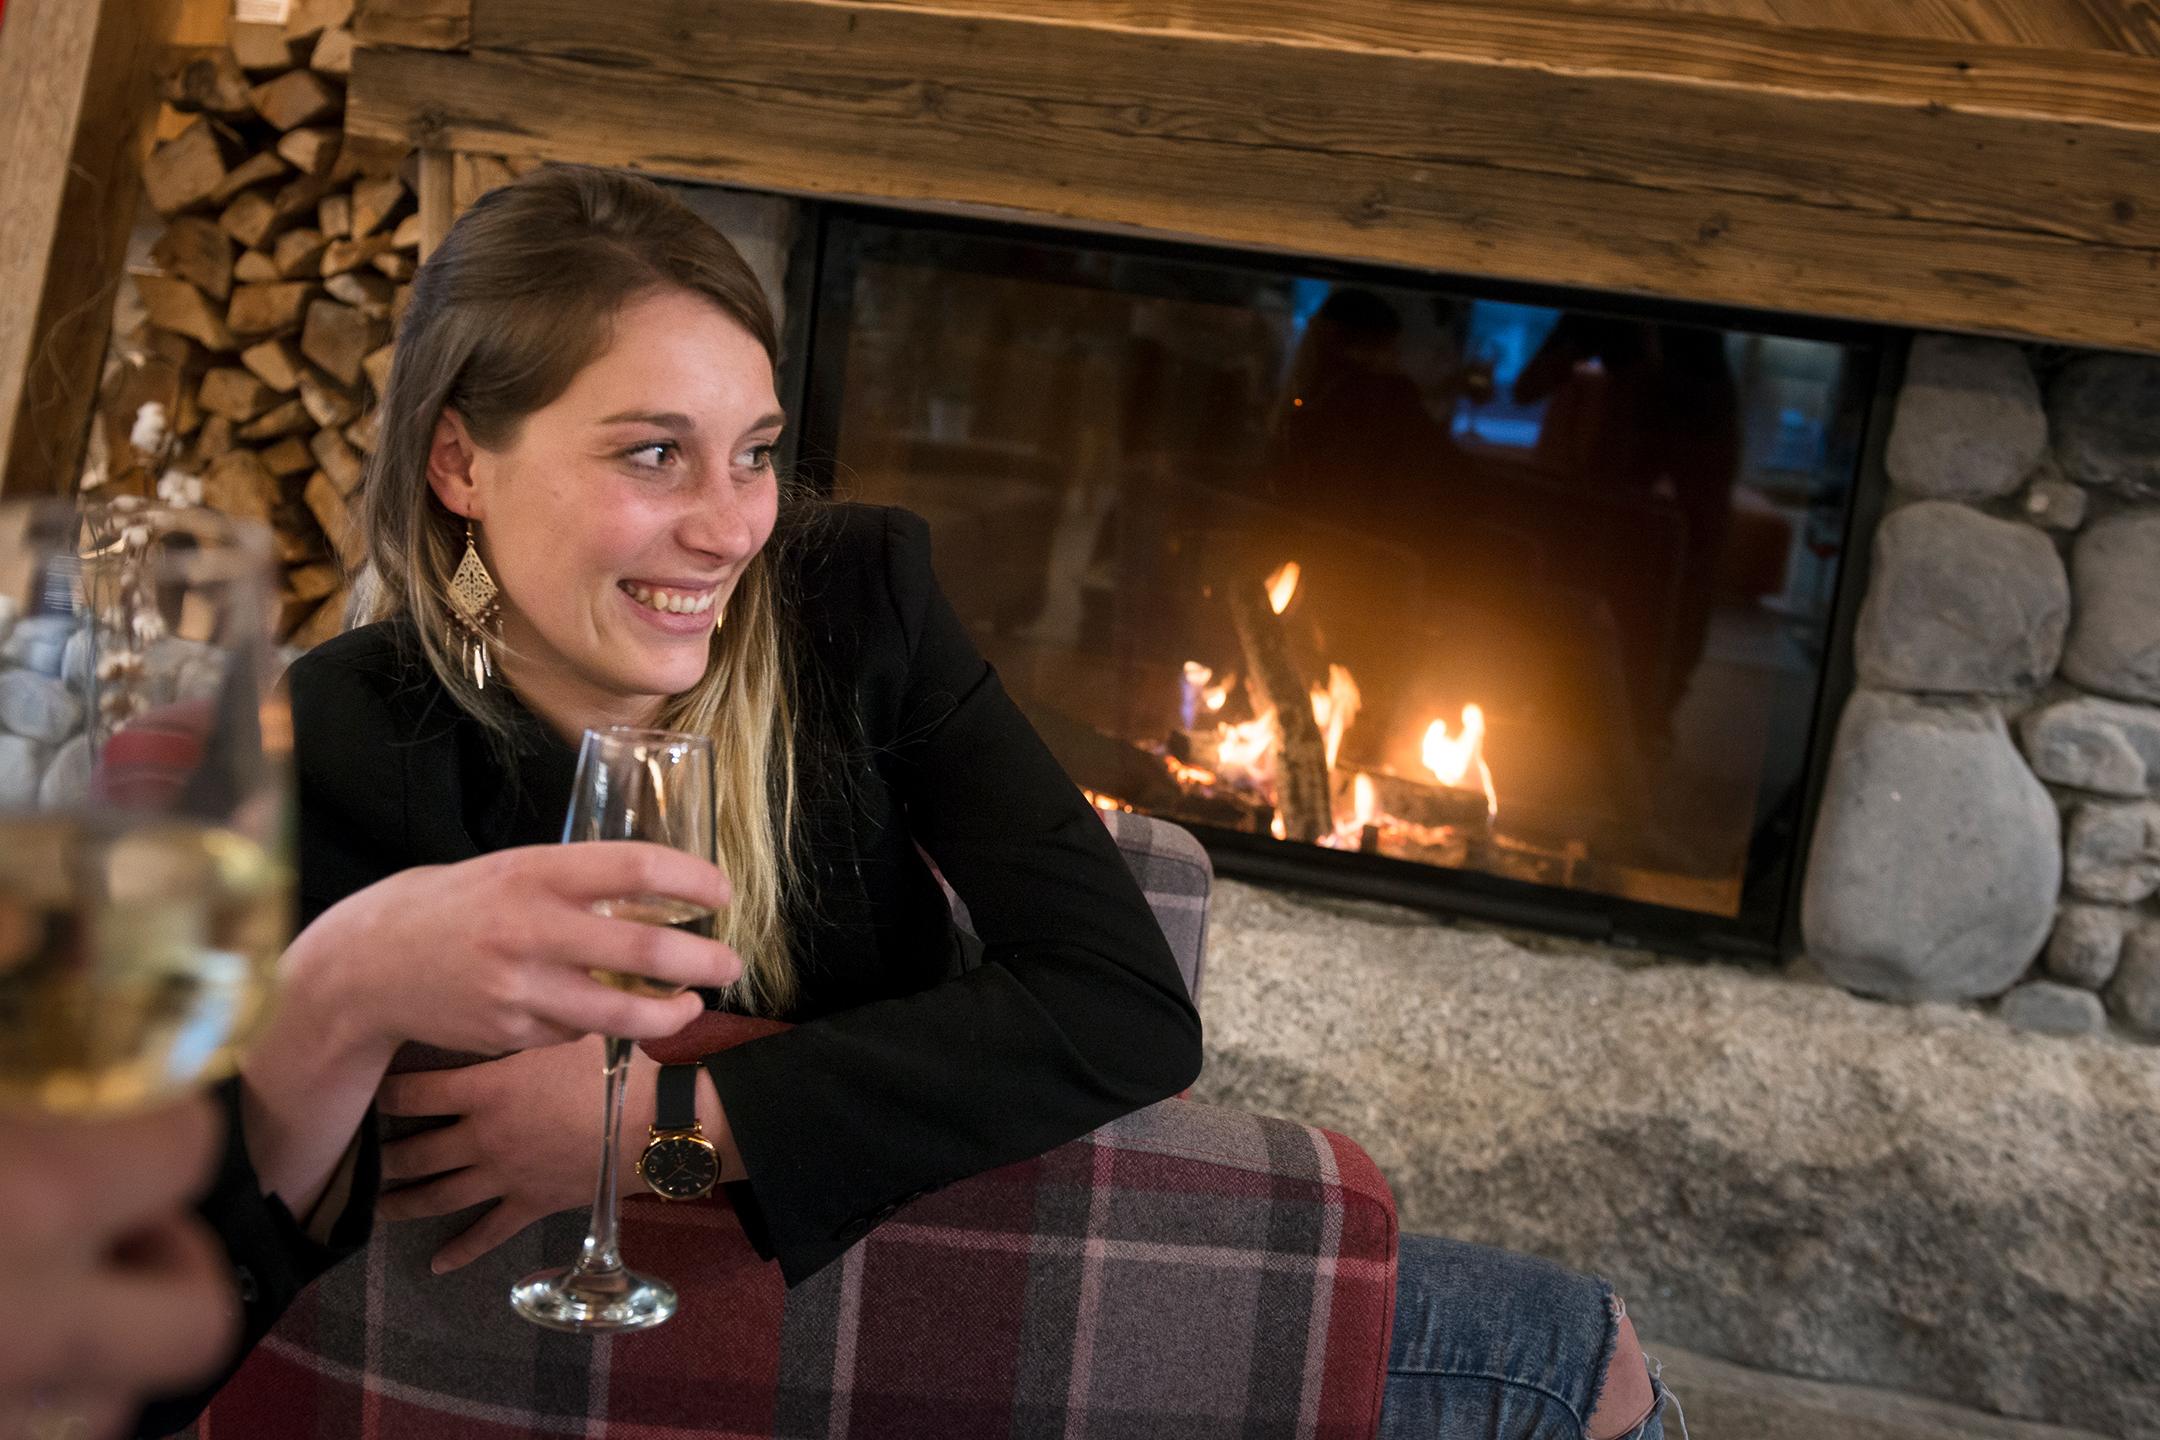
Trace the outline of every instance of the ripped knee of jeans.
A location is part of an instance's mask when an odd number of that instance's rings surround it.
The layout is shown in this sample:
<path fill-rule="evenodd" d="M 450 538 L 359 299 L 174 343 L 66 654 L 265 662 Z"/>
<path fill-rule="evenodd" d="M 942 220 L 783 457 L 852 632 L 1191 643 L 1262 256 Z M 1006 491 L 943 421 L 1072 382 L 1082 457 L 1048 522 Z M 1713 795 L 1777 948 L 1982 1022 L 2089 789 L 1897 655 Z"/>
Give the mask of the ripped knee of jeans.
<path fill-rule="evenodd" d="M 1588 1440 L 1623 1440 L 1641 1427 L 1655 1412 L 1659 1403 L 1655 1385 L 1623 1300 L 1615 1294 L 1611 1299 L 1615 1332 L 1605 1372 L 1585 1432 Z"/>

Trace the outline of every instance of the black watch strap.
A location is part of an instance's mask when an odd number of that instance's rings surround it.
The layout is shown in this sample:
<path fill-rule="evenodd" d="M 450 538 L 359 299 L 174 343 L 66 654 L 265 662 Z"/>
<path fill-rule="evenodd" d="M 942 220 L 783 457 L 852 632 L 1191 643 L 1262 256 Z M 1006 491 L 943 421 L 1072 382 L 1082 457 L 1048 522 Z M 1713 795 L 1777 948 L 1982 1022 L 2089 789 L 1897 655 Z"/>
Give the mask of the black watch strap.
<path fill-rule="evenodd" d="M 655 1115 L 655 1129 L 661 1131 L 688 1131 L 697 1124 L 696 1103 L 696 1085 L 700 1066 L 694 1063 L 662 1064 L 658 1076 Z"/>

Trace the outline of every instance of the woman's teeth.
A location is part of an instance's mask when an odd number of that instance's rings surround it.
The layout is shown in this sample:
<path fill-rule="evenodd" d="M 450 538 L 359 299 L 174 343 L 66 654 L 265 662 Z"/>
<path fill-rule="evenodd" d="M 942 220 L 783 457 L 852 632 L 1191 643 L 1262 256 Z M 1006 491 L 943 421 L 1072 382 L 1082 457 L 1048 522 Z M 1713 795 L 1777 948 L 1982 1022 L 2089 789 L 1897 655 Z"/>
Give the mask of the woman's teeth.
<path fill-rule="evenodd" d="M 668 613 L 697 614 L 711 610 L 717 591 L 707 591 L 695 593 L 654 589 L 624 581 L 620 588 L 638 603 L 652 609 Z"/>

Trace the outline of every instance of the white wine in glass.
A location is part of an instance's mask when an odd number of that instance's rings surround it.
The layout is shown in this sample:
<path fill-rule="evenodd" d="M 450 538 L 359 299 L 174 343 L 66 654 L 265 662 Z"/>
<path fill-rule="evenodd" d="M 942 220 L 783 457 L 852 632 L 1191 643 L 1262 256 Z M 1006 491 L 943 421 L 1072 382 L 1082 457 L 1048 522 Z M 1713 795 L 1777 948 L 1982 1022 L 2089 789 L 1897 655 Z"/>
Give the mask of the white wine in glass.
<path fill-rule="evenodd" d="M 288 716 L 272 687 L 269 617 L 274 569 L 268 532 L 206 511 L 123 504 L 82 510 L 59 501 L 0 504 L 0 1106 L 75 1117 L 144 1110 L 230 1072 L 267 1011 L 274 964 L 289 936 L 292 885 L 286 858 Z"/>
<path fill-rule="evenodd" d="M 715 858 L 713 748 L 709 737 L 619 726 L 584 733 L 563 842 L 636 840 L 666 845 L 711 861 Z M 523 1317 L 547 1328 L 574 1332 L 615 1332 L 647 1328 L 665 1322 L 677 1309 L 677 1293 L 665 1282 L 628 1271 L 619 1254 L 618 1156 L 623 1092 L 632 1042 L 610 1036 L 605 1043 L 605 1101 L 600 1175 L 587 1235 L 577 1261 L 568 1268 L 531 1274 L 512 1287 L 512 1307 Z M 670 926 L 710 937 L 715 923 L 713 910 L 659 895 L 629 895 L 595 903 L 596 912 L 641 923 Z M 595 969 L 594 978 L 633 994 L 666 996 L 680 990 L 642 977 Z"/>

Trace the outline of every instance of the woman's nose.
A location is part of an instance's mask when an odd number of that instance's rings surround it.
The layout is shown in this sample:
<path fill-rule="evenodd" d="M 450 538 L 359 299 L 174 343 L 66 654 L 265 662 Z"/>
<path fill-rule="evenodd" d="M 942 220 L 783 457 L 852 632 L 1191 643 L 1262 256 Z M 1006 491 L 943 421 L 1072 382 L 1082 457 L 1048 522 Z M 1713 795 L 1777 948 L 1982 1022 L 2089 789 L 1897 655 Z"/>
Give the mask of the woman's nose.
<path fill-rule="evenodd" d="M 732 561 L 742 558 L 757 542 L 755 526 L 744 497 L 729 475 L 723 471 L 714 482 L 701 486 L 678 523 L 677 535 L 685 547 Z"/>

